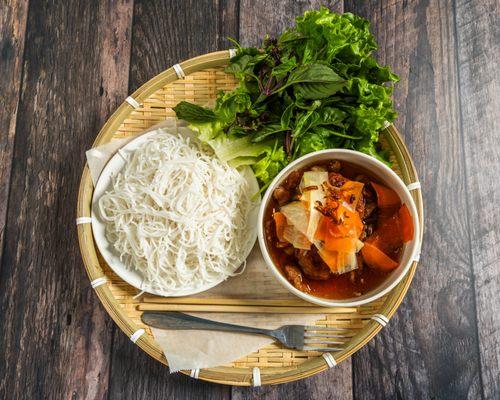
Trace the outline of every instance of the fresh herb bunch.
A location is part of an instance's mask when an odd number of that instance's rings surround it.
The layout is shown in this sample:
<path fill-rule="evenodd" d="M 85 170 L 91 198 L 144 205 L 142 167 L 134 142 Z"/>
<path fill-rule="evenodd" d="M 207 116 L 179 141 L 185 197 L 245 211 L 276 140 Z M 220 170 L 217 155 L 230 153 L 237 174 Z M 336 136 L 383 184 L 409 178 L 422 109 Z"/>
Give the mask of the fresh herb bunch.
<path fill-rule="evenodd" d="M 296 26 L 287 30 L 277 39 L 266 37 L 261 48 L 243 48 L 237 44 L 237 54 L 231 59 L 226 71 L 239 79 L 239 86 L 231 92 L 219 94 L 213 110 L 185 102 L 179 103 L 174 109 L 178 118 L 189 122 L 201 140 L 212 146 L 218 157 L 234 166 L 251 165 L 262 188 L 266 187 L 282 168 L 292 160 L 310 152 L 330 148 L 344 148 L 358 150 L 385 161 L 386 157 L 377 147 L 379 132 L 387 121 L 392 123 L 396 117 L 391 98 L 393 83 L 399 79 L 387 66 L 380 66 L 371 54 L 377 47 L 374 37 L 369 31 L 369 21 L 350 13 L 336 14 L 323 7 L 316 11 L 309 11 L 296 19 Z"/>

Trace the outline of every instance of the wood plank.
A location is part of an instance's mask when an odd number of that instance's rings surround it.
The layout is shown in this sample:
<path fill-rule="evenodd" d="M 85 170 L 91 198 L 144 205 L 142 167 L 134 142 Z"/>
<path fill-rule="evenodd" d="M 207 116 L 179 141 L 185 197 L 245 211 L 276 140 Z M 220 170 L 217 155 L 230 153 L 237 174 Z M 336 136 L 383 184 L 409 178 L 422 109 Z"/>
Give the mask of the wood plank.
<path fill-rule="evenodd" d="M 101 127 L 115 110 L 124 100 L 128 93 L 129 67 L 131 51 L 131 45 L 133 9 L 134 4 L 133 0 L 106 0 L 99 3 L 98 43 L 100 47 L 100 57 L 97 65 L 99 69 L 100 79 L 100 83 L 98 91 L 101 102 L 99 110 L 97 124 L 99 128 Z"/>
<path fill-rule="evenodd" d="M 287 0 L 268 1 L 260 0 L 241 0 L 240 5 L 240 35 L 241 45 L 246 46 L 255 46 L 260 45 L 265 35 L 269 34 L 272 38 L 278 35 L 287 28 L 294 24 L 295 17 L 301 15 L 304 11 L 318 8 L 323 4 L 332 10 L 340 13 L 343 12 L 343 1 L 339 0 L 322 1 L 318 0 L 297 1 Z"/>
<path fill-rule="evenodd" d="M 148 355 L 139 347 L 133 344 L 122 332 L 117 329 L 114 337 L 112 353 L 111 378 L 108 399 L 140 399 L 157 400 L 170 399 L 181 400 L 186 399 L 221 400 L 230 398 L 230 387 L 206 382 L 199 380 L 195 380 L 181 373 L 170 374 L 168 368 Z"/>
<path fill-rule="evenodd" d="M 130 88 L 131 92 L 159 73 L 177 63 L 193 57 L 218 50 L 222 50 L 232 47 L 225 37 L 237 37 L 238 33 L 237 26 L 237 2 L 227 1 L 205 0 L 201 1 L 191 0 L 186 1 L 176 0 L 142 1 L 136 1 L 135 10 L 135 22 L 133 36 L 133 40 Z"/>
<path fill-rule="evenodd" d="M 247 46 L 259 45 L 266 33 L 272 36 L 276 36 L 286 28 L 293 25 L 295 17 L 302 14 L 305 10 L 317 8 L 323 3 L 336 12 L 343 12 L 343 1 L 324 2 L 315 0 L 298 2 L 290 0 L 282 0 L 270 2 L 266 1 L 258 1 L 242 0 L 240 7 L 240 40 L 242 45 Z M 349 399 L 353 398 L 352 389 L 351 359 L 345 361 L 335 368 L 307 379 L 277 386 L 271 386 L 255 389 L 234 387 L 232 391 L 232 399 L 236 400 L 264 398 L 269 399 L 282 399 L 288 397 L 293 393 L 293 398 L 302 399 Z"/>
<path fill-rule="evenodd" d="M 78 186 L 84 163 L 84 151 L 89 147 L 105 117 L 126 95 L 132 9 L 130 1 L 102 2 L 98 7 L 89 2 L 68 1 L 59 3 L 31 2 L 28 16 L 22 92 L 19 108 L 6 230 L 5 247 L 0 279 L 0 335 L 2 342 L 0 353 L 0 398 L 46 398 L 101 399 L 106 396 L 109 371 L 110 349 L 113 325 L 91 289 L 80 258 L 74 223 Z"/>
<path fill-rule="evenodd" d="M 361 399 L 408 398 L 481 398 L 481 387 L 477 337 L 475 323 L 473 280 L 470 264 L 470 245 L 465 210 L 467 206 L 464 173 L 463 147 L 460 134 L 459 95 L 454 32 L 453 6 L 451 1 L 435 2 L 422 0 L 413 2 L 346 2 L 345 8 L 369 18 L 380 46 L 378 57 L 381 62 L 391 64 L 401 77 L 394 96 L 400 116 L 396 124 L 403 133 L 419 172 L 423 188 L 425 209 L 425 235 L 420 264 L 413 283 L 405 300 L 387 327 L 366 347 L 353 357 L 354 396 Z"/>
<path fill-rule="evenodd" d="M 27 0 L 19 2 L 1 2 L 0 7 L 0 71 L 2 71 L 2 78 L 0 82 L 0 195 L 0 266 L 2 257 L 3 248 L 8 196 L 12 162 L 14 139 L 21 82 L 22 66 L 22 59 L 24 48 L 28 4 Z"/>
<path fill-rule="evenodd" d="M 177 62 L 212 51 L 221 50 L 229 47 L 225 36 L 238 37 L 237 24 L 237 2 L 209 0 L 197 1 L 186 1 L 180 0 L 160 1 L 140 0 L 135 3 L 130 79 L 130 88 L 131 92 L 157 74 Z M 169 375 L 168 368 L 148 356 L 138 347 L 132 344 L 124 334 L 117 329 L 113 340 L 112 363 L 109 393 L 109 399 L 129 399 L 143 398 L 147 395 L 148 399 L 162 399 L 166 398 L 185 399 L 228 399 L 230 395 L 230 387 L 217 385 L 191 379 L 180 374 Z"/>
<path fill-rule="evenodd" d="M 240 0 L 218 0 L 218 17 L 216 21 L 217 25 L 217 50 L 224 50 L 233 47 L 232 43 L 227 38 L 238 39 L 239 35 L 239 12 Z"/>
<path fill-rule="evenodd" d="M 351 362 L 347 360 L 332 369 L 305 379 L 283 384 L 271 386 L 265 386 L 257 388 L 239 387 L 233 387 L 232 396 L 232 400 L 251 400 L 255 399 L 278 400 L 287 399 L 320 400 L 327 399 L 331 400 L 346 399 L 352 399 L 352 377 Z"/>
<path fill-rule="evenodd" d="M 500 317 L 498 310 L 500 299 L 500 232 L 498 227 L 500 212 L 497 202 L 500 197 L 500 187 L 497 180 L 500 175 L 500 120 L 499 116 L 500 104 L 500 89 L 498 81 L 500 42 L 500 6 L 498 1 L 471 2 L 457 1 L 455 9 L 462 132 L 463 136 L 466 171 L 467 205 L 474 277 L 482 379 L 485 399 L 500 398 Z"/>

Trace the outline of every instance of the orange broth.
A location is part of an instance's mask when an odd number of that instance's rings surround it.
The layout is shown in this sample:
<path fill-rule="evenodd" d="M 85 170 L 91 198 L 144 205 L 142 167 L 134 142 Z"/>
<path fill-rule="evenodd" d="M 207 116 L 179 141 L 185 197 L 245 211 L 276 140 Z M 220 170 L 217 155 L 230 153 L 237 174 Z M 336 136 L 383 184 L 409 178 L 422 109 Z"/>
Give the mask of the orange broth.
<path fill-rule="evenodd" d="M 362 295 L 376 288 L 389 276 L 391 272 L 384 272 L 373 269 L 363 264 L 362 268 L 339 275 L 332 275 L 328 280 L 312 280 L 303 275 L 303 281 L 308 284 L 311 290 L 309 294 L 318 297 L 330 299 L 341 299 L 354 298 Z M 273 213 L 280 208 L 277 202 L 272 195 L 265 211 L 264 226 L 266 235 L 266 244 L 272 259 L 285 277 L 284 268 L 287 264 L 296 264 L 296 260 L 294 256 L 286 254 L 283 249 L 275 246 L 278 240 L 276 234 L 276 229 L 273 217 Z M 350 180 L 354 180 L 359 175 L 363 175 L 371 181 L 379 183 L 379 180 L 372 175 L 366 170 L 345 162 L 341 162 L 342 167 L 339 173 Z M 328 162 L 314 163 L 299 170 L 302 172 L 308 171 L 314 166 L 326 167 Z M 387 214 L 395 210 L 385 210 L 378 215 L 377 224 L 380 219 L 385 218 Z M 401 256 L 400 252 L 389 255 L 399 263 Z"/>

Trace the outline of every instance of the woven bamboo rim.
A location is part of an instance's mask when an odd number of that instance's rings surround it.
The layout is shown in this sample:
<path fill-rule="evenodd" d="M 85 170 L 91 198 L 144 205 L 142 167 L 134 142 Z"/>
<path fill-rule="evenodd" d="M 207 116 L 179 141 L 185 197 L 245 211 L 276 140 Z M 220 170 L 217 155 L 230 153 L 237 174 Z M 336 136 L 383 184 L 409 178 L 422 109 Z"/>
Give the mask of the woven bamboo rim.
<path fill-rule="evenodd" d="M 93 147 L 99 146 L 115 138 L 135 134 L 175 114 L 171 108 L 181 100 L 190 100 L 202 104 L 213 98 L 219 90 L 231 90 L 237 83 L 233 77 L 224 73 L 223 68 L 228 62 L 230 53 L 226 50 L 200 56 L 181 63 L 161 73 L 136 90 L 115 112 L 104 125 L 94 142 Z M 99 255 L 94 242 L 90 223 L 77 225 L 80 250 L 91 283 L 102 277 L 107 281 L 94 289 L 106 310 L 125 334 L 130 337 L 145 328 L 145 334 L 141 334 L 134 342 L 155 359 L 167 365 L 167 361 L 162 351 L 151 335 L 149 329 L 140 323 L 140 311 L 136 310 L 139 301 L 132 298 L 138 291 L 118 278 L 109 268 Z M 253 384 L 252 369 L 259 366 L 261 385 L 283 383 L 305 378 L 328 369 L 329 365 L 320 353 L 289 350 L 273 344 L 229 365 L 199 370 L 198 379 L 222 384 L 248 386 Z M 381 324 L 369 318 L 375 314 L 381 314 L 390 319 L 399 306 L 407 291 L 413 278 L 417 265 L 416 260 L 407 275 L 398 286 L 383 298 L 354 310 L 339 310 L 339 314 L 328 314 L 319 324 L 350 326 L 356 334 L 346 345 L 344 351 L 333 353 L 336 363 L 342 362 L 366 344 L 382 329 Z M 407 148 L 396 128 L 391 125 L 384 130 L 382 139 L 384 146 L 390 149 L 397 172 L 406 184 L 418 182 L 417 173 Z M 77 218 L 90 216 L 93 186 L 87 164 L 82 175 L 78 196 Z M 419 215 L 421 239 L 423 234 L 423 206 L 421 190 L 412 190 Z M 189 375 L 191 371 L 181 371 Z"/>

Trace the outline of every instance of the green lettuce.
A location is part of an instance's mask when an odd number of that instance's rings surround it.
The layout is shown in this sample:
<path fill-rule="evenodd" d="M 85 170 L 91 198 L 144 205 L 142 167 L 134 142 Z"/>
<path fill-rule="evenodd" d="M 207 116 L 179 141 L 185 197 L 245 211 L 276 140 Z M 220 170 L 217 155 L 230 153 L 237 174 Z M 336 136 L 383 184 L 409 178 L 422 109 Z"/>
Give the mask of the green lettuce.
<path fill-rule="evenodd" d="M 239 86 L 232 91 L 219 94 L 213 109 L 205 108 L 186 102 L 179 103 L 174 109 L 178 118 L 188 121 L 201 140 L 213 148 L 218 157 L 234 166 L 251 165 L 262 189 L 266 187 L 282 168 L 296 158 L 311 152 L 331 148 L 346 148 L 363 152 L 388 163 L 386 155 L 378 146 L 379 133 L 387 123 L 393 122 L 396 117 L 391 98 L 394 84 L 399 78 L 386 66 L 379 65 L 372 55 L 377 45 L 366 20 L 351 13 L 337 14 L 322 7 L 296 18 L 295 26 L 286 30 L 277 38 L 266 37 L 259 48 L 244 48 L 236 43 L 237 52 L 225 70 L 239 79 Z"/>

